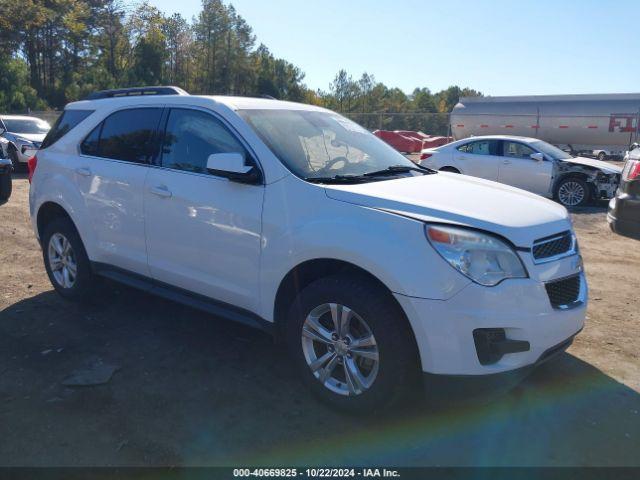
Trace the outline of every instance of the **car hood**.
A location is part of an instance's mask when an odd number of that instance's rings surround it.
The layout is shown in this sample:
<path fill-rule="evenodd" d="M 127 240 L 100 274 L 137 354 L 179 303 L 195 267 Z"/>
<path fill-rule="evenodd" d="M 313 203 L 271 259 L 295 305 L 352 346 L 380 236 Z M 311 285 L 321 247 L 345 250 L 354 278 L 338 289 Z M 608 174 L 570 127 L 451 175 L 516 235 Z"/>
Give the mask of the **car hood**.
<path fill-rule="evenodd" d="M 622 168 L 603 161 L 582 157 L 576 157 L 576 158 L 560 160 L 562 162 L 572 164 L 576 164 L 588 166 L 596 168 L 601 170 L 605 173 L 621 173 Z"/>
<path fill-rule="evenodd" d="M 23 138 L 33 142 L 42 142 L 47 134 L 35 134 L 19 133 L 11 132 L 11 134 L 15 137 Z"/>
<path fill-rule="evenodd" d="M 530 247 L 534 240 L 570 229 L 571 223 L 567 210 L 560 205 L 534 194 L 498 183 L 464 175 L 442 172 L 436 174 L 395 179 L 361 184 L 324 186 L 329 198 L 400 215 L 426 222 L 439 222 L 471 227 L 495 233 L 508 239 L 517 246 Z"/>

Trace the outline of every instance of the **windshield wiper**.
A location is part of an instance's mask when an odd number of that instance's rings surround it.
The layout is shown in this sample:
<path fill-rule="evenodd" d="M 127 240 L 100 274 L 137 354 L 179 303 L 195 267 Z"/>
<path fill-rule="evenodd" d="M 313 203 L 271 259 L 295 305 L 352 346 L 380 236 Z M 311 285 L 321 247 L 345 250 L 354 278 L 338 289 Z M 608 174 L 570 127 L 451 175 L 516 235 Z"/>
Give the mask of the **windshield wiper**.
<path fill-rule="evenodd" d="M 421 173 L 426 174 L 434 173 L 434 171 L 428 168 L 418 165 L 414 166 L 400 165 L 394 165 L 384 169 L 363 174 L 363 176 L 368 177 L 372 176 L 393 175 L 399 173 L 406 173 L 412 171 L 417 171 Z"/>
<path fill-rule="evenodd" d="M 331 177 L 305 177 L 304 180 L 313 183 L 361 183 L 369 180 L 361 175 L 336 175 Z"/>

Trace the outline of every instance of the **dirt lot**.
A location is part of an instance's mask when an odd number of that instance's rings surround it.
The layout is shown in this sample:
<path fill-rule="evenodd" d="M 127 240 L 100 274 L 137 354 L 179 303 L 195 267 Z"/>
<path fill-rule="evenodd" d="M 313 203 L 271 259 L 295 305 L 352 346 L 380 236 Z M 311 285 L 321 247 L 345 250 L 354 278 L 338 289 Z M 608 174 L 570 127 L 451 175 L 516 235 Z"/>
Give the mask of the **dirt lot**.
<path fill-rule="evenodd" d="M 640 465 L 640 243 L 616 236 L 608 230 L 603 205 L 582 210 L 573 214 L 591 288 L 587 326 L 567 353 L 544 365 L 507 395 L 452 402 L 435 407 L 418 396 L 408 409 L 377 418 L 352 418 L 339 415 L 318 404 L 299 384 L 281 347 L 275 346 L 266 335 L 121 286 L 107 285 L 102 296 L 87 307 L 65 302 L 53 292 L 42 265 L 41 254 L 28 222 L 27 181 L 22 177 L 14 182 L 14 195 L 0 210 L 0 465 L 328 465 Z M 107 384 L 90 387 L 66 387 L 61 384 L 73 371 L 95 364 L 119 367 Z"/>

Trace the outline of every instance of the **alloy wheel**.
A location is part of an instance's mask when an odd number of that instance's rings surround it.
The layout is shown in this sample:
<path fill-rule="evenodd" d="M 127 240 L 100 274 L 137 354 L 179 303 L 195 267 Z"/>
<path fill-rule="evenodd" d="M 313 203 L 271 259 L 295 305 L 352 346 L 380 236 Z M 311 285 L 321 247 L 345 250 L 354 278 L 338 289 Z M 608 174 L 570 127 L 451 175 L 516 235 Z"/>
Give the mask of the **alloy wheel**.
<path fill-rule="evenodd" d="M 316 307 L 307 315 L 302 329 L 301 338 L 304 357 L 315 378 L 328 389 L 340 395 L 351 396 L 362 394 L 372 386 L 378 373 L 379 365 L 379 355 L 378 346 L 372 331 L 362 317 L 345 305 L 334 303 L 326 303 Z"/>
<path fill-rule="evenodd" d="M 77 274 L 77 264 L 75 255 L 72 247 L 68 239 L 60 233 L 54 233 L 50 238 L 48 246 L 48 253 L 49 265 L 53 276 L 58 285 L 64 288 L 72 288 L 76 282 Z"/>
<path fill-rule="evenodd" d="M 570 206 L 575 206 L 580 204 L 584 200 L 586 193 L 584 188 L 579 182 L 573 181 L 567 181 L 560 186 L 558 193 L 558 197 L 560 201 L 563 205 Z"/>

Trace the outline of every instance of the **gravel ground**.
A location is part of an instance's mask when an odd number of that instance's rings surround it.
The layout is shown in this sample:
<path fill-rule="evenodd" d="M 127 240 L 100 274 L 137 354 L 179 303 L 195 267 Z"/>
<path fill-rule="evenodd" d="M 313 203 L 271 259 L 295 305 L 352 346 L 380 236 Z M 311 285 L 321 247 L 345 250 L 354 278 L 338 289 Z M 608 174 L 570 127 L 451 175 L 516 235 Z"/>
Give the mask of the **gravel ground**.
<path fill-rule="evenodd" d="M 604 205 L 575 212 L 573 216 L 591 288 L 587 326 L 568 352 L 545 364 L 507 394 L 480 397 L 468 391 L 463 399 L 427 402 L 419 392 L 408 407 L 384 416 L 351 418 L 336 413 L 317 403 L 297 380 L 282 348 L 261 333 L 122 286 L 106 284 L 102 295 L 89 305 L 70 304 L 54 294 L 43 268 L 41 254 L 28 220 L 28 182 L 22 177 L 15 180 L 13 197 L 0 211 L 0 466 L 84 465 L 356 465 L 640 465 L 640 243 L 614 235 L 607 229 Z M 72 372 L 99 367 L 109 380 L 102 385 L 81 387 L 65 386 Z"/>

